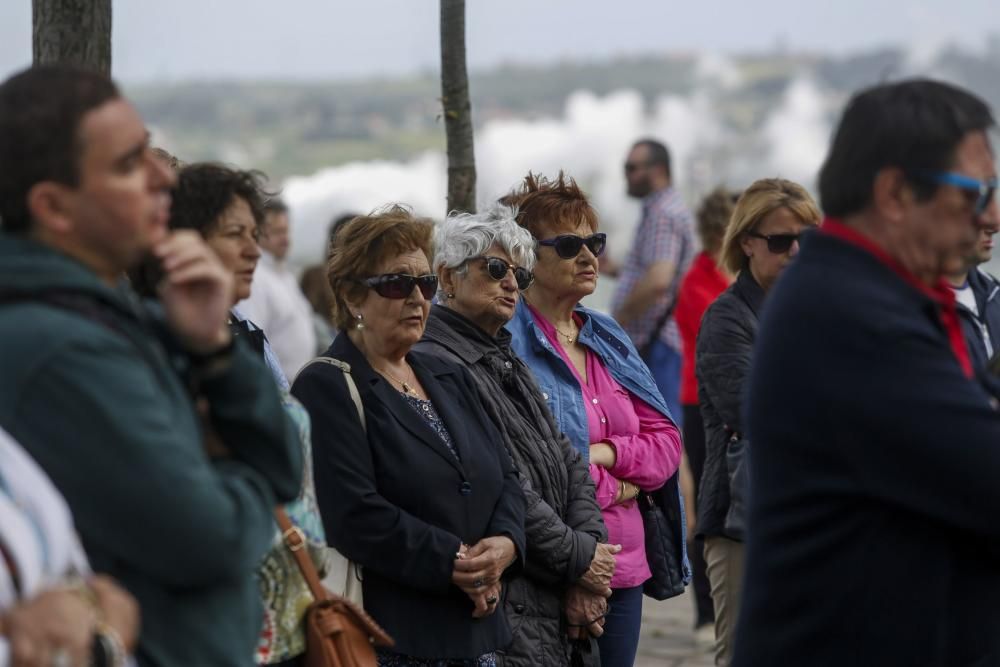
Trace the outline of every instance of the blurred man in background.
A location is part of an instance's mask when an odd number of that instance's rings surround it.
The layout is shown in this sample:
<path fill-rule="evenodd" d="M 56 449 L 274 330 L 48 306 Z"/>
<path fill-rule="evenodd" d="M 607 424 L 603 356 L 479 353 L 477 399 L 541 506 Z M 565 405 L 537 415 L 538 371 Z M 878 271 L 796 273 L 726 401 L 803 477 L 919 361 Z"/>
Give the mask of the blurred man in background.
<path fill-rule="evenodd" d="M 964 269 L 949 276 L 948 281 L 955 294 L 963 331 L 973 365 L 977 370 L 985 367 L 990 358 L 995 355 L 1000 344 L 1000 282 L 980 267 L 992 258 L 994 237 L 1000 228 L 1000 218 L 987 216 L 981 228 L 974 248 Z"/>
<path fill-rule="evenodd" d="M 672 315 L 679 285 L 694 256 L 694 218 L 672 185 L 670 153 L 663 143 L 650 139 L 643 139 L 634 144 L 624 165 L 629 195 L 642 200 L 642 218 L 636 231 L 632 247 L 620 271 L 611 265 L 609 273 L 617 275 L 619 282 L 611 304 L 612 313 L 629 335 L 650 369 L 674 419 L 680 424 L 682 416 L 679 398 L 682 342 L 677 325 Z"/>

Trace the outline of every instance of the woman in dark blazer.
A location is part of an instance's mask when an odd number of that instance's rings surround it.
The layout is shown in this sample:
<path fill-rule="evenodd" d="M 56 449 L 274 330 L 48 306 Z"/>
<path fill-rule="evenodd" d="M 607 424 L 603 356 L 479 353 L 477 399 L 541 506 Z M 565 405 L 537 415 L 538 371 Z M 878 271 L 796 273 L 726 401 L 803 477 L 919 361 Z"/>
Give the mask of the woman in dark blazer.
<path fill-rule="evenodd" d="M 379 213 L 354 219 L 339 235 L 328 269 L 340 334 L 325 355 L 346 364 L 364 409 L 364 425 L 356 413 L 345 370 L 335 365 L 316 362 L 304 368 L 291 391 L 308 409 L 312 418 L 317 497 L 329 543 L 362 568 L 364 606 L 397 641 L 393 651 L 379 650 L 379 665 L 449 666 L 454 664 L 483 667 L 495 665 L 495 652 L 510 642 L 511 632 L 500 608 L 501 578 L 524 552 L 524 500 L 516 475 L 499 435 L 486 414 L 467 370 L 410 350 L 421 337 L 437 281 L 428 264 L 432 224 L 397 206 Z"/>

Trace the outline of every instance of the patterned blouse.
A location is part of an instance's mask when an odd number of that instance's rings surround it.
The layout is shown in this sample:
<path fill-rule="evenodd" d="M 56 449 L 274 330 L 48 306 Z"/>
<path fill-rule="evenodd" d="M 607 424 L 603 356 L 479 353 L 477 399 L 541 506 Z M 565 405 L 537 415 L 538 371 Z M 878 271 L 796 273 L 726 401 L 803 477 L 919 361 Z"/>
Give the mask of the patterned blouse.
<path fill-rule="evenodd" d="M 473 659 L 426 659 L 403 655 L 382 649 L 377 649 L 377 661 L 378 667 L 497 667 L 497 660 L 495 653 L 488 653 Z M 455 457 L 461 460 L 447 429 L 430 400 L 425 400 L 407 393 L 400 392 L 410 407 L 421 416 L 441 439 Z"/>

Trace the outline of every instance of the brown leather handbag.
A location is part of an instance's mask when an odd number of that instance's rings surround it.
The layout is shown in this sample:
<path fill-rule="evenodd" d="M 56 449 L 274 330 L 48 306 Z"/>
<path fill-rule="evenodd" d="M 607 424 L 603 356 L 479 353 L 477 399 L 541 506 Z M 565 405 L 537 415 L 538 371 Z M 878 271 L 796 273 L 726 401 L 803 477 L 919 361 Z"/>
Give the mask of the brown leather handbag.
<path fill-rule="evenodd" d="M 279 508 L 274 512 L 285 543 L 292 553 L 315 600 L 306 611 L 306 654 L 304 663 L 306 667 L 377 667 L 374 645 L 390 647 L 395 643 L 391 637 L 360 607 L 323 587 L 315 567 L 304 548 L 307 543 L 300 529 L 293 525 L 283 509 Z"/>

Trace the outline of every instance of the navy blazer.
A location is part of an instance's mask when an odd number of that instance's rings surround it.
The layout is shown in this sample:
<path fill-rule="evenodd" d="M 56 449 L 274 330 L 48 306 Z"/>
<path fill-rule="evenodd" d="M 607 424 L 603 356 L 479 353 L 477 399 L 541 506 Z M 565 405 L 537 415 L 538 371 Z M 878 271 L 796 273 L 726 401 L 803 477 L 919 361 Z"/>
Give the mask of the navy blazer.
<path fill-rule="evenodd" d="M 735 644 L 734 667 L 912 665 L 943 667 L 1000 665 L 1000 521 L 1000 415 L 981 386 L 965 376 L 941 322 L 937 304 L 864 249 L 820 231 L 812 233 L 770 293 L 760 321 L 746 407 L 751 448 L 749 518 L 743 595 Z"/>
<path fill-rule="evenodd" d="M 467 369 L 415 351 L 406 357 L 447 428 L 461 459 L 457 459 L 426 421 L 410 407 L 396 389 L 376 372 L 345 333 L 340 334 L 325 354 L 348 363 L 364 407 L 368 433 L 363 430 L 341 369 L 321 362 L 305 367 L 291 389 L 311 414 L 315 482 L 318 504 L 329 544 L 363 567 L 364 608 L 396 639 L 396 652 L 424 658 L 470 658 L 505 647 L 512 637 L 501 604 L 493 615 L 477 620 L 471 618 L 473 604 L 451 581 L 455 556 L 462 542 L 472 545 L 486 536 L 509 535 L 520 554 L 524 554 L 524 500 L 517 477 L 500 435 L 485 412 Z"/>

